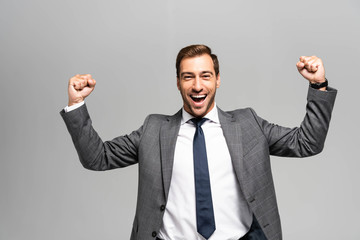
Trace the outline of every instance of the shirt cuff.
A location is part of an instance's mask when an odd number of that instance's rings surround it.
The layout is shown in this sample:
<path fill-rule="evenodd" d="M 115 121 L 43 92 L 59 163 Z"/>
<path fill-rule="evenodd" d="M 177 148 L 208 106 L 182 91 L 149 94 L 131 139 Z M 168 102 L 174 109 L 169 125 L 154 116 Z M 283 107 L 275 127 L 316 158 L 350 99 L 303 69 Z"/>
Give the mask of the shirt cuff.
<path fill-rule="evenodd" d="M 82 102 L 75 104 L 71 106 L 66 106 L 64 109 L 65 112 L 69 112 L 78 108 L 82 106 L 82 104 L 83 106 L 85 102 L 83 100 Z"/>

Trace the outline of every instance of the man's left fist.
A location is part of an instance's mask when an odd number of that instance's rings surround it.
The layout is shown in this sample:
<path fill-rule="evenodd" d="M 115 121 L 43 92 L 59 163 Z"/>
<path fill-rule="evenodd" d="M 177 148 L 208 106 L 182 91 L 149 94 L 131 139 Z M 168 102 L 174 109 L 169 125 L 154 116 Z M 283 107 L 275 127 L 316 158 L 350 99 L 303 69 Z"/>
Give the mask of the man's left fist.
<path fill-rule="evenodd" d="M 319 58 L 315 56 L 301 56 L 299 61 L 298 61 L 296 65 L 300 74 L 311 83 L 320 83 L 325 82 L 325 71 L 322 60 Z"/>

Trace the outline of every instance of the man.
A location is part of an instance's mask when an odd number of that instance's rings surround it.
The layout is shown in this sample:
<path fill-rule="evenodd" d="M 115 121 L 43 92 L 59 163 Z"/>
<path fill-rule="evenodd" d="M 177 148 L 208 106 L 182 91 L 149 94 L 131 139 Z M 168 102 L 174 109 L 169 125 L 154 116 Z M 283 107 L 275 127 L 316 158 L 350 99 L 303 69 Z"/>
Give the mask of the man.
<path fill-rule="evenodd" d="M 219 63 L 216 57 L 206 45 L 192 45 L 182 49 L 176 59 L 177 85 L 183 100 L 183 108 L 173 116 L 157 115 L 149 115 L 139 129 L 128 135 L 117 137 L 111 141 L 103 142 L 92 127 L 90 118 L 83 101 L 94 89 L 96 82 L 89 74 L 77 75 L 70 79 L 68 88 L 69 100 L 68 106 L 61 112 L 78 153 L 80 160 L 85 168 L 96 170 L 107 170 L 139 163 L 138 201 L 132 230 L 131 239 L 164 239 L 168 240 L 189 239 L 199 239 L 222 240 L 226 239 L 259 240 L 282 240 L 281 228 L 270 164 L 270 155 L 294 157 L 304 157 L 318 154 L 323 148 L 337 91 L 327 86 L 322 60 L 316 57 L 301 57 L 297 65 L 300 74 L 310 82 L 306 115 L 300 127 L 291 129 L 271 124 L 257 116 L 252 109 L 240 109 L 226 113 L 216 106 L 215 99 L 216 90 L 220 85 Z"/>

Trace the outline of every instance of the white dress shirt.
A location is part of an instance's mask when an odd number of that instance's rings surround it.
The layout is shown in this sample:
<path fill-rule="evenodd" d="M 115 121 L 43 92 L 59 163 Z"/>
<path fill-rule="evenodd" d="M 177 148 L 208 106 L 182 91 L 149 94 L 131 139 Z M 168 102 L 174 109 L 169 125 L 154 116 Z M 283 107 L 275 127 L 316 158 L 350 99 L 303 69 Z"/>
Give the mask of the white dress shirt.
<path fill-rule="evenodd" d="M 216 228 L 209 240 L 237 240 L 244 235 L 249 229 L 252 222 L 252 214 L 241 192 L 239 184 L 236 178 L 234 170 L 229 152 L 218 117 L 218 112 L 216 106 L 204 117 L 210 119 L 203 123 L 202 127 L 205 137 L 209 171 L 212 196 Z M 196 129 L 195 125 L 189 120 L 193 117 L 183 109 L 181 124 L 176 144 L 173 169 L 168 199 L 163 219 L 163 224 L 159 233 L 159 237 L 166 240 L 201 240 L 205 239 L 201 235 L 197 233 L 196 224 L 196 214 L 195 191 L 194 176 L 193 153 L 193 139 Z"/>

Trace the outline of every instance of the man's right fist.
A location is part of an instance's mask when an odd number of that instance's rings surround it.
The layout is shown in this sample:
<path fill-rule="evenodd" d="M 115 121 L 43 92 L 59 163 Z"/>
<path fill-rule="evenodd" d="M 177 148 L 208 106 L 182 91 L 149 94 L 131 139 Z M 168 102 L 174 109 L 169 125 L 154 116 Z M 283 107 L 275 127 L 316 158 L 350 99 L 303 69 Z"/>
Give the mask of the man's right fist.
<path fill-rule="evenodd" d="M 81 102 L 94 90 L 96 83 L 95 78 L 94 80 L 90 74 L 84 74 L 82 75 L 78 74 L 73 77 L 69 79 L 68 91 L 68 95 L 69 99 L 68 106 L 70 106 Z"/>

